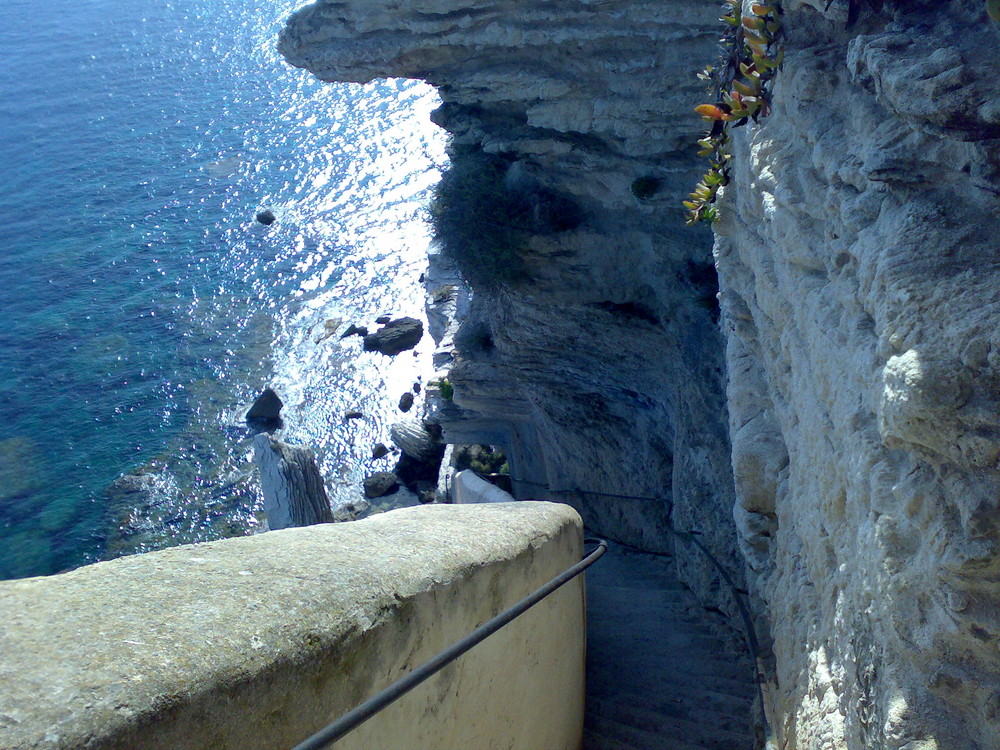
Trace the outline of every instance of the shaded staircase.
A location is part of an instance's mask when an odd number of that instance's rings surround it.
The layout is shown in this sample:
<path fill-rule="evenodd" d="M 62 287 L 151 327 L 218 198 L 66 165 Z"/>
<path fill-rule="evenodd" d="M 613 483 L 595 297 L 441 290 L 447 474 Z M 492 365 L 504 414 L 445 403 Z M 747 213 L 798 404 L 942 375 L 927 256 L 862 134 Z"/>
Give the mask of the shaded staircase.
<path fill-rule="evenodd" d="M 739 659 L 713 632 L 701 615 L 695 597 L 675 578 L 669 558 L 643 553 L 612 543 L 606 555 L 587 572 L 587 691 L 583 750 L 754 750 L 751 710 L 755 691 L 749 655 Z"/>

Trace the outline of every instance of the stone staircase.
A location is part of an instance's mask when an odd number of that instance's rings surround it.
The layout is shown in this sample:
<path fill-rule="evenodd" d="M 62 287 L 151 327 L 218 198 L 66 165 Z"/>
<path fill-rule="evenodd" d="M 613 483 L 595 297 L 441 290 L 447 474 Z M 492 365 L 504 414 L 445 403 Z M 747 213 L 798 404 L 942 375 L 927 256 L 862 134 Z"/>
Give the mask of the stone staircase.
<path fill-rule="evenodd" d="M 607 554 L 587 571 L 587 694 L 583 750 L 754 750 L 751 708 L 755 693 L 749 656 L 739 660 L 712 632 L 706 621 L 699 617 L 694 595 L 677 581 L 668 558 L 638 552 L 612 543 Z"/>

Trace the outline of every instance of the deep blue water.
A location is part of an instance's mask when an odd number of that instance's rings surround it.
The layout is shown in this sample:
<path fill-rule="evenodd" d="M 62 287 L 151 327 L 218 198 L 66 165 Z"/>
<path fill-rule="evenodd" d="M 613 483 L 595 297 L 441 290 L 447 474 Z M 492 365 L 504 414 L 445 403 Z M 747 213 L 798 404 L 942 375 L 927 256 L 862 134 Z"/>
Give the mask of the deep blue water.
<path fill-rule="evenodd" d="M 351 500 L 366 469 L 372 443 L 384 439 L 393 404 L 429 364 L 430 342 L 394 359 L 359 352 L 359 340 L 319 339 L 329 319 L 366 323 L 379 314 L 420 314 L 423 293 L 417 283 L 429 239 L 422 206 L 444 160 L 442 136 L 427 119 L 437 100 L 428 86 L 405 81 L 330 86 L 284 64 L 274 49 L 282 19 L 300 3 L 289 0 L 8 0 L 0 6 L 0 416 L 0 578 L 47 574 L 108 556 L 254 531 L 259 505 L 242 414 L 262 386 L 273 383 L 286 402 L 284 439 L 313 445 L 337 501 Z M 280 219 L 267 229 L 253 221 L 259 207 L 272 207 Z M 352 407 L 365 410 L 366 420 L 344 423 L 341 414 Z"/>

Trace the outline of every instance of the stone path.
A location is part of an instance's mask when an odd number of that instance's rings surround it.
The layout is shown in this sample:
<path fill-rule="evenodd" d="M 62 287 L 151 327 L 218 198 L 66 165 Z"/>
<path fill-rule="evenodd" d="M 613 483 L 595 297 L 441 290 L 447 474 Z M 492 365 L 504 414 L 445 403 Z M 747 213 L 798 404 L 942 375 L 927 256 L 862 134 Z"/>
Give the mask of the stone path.
<path fill-rule="evenodd" d="M 583 750 L 752 750 L 751 705 L 755 693 L 749 663 L 737 660 L 695 613 L 693 595 L 678 582 L 667 558 L 637 552 L 613 543 L 607 554 L 586 572 L 588 623 L 586 716 Z"/>

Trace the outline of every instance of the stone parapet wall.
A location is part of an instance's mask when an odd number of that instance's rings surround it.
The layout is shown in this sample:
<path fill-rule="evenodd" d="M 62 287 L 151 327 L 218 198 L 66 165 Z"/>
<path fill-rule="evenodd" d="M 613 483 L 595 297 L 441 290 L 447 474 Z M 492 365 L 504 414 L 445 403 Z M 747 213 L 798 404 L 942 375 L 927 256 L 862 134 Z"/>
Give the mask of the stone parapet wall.
<path fill-rule="evenodd" d="M 570 507 L 549 503 L 523 503 L 407 508 L 351 523 L 321 525 L 172 549 L 96 564 L 63 575 L 0 583 L 0 746 L 8 750 L 102 748 L 287 750 L 581 559 L 583 525 Z M 576 579 L 340 742 L 337 750 L 363 749 L 579 748 L 582 729 L 584 650 L 584 601 L 581 577 Z"/>

